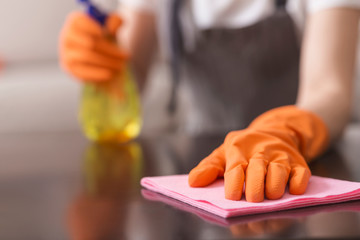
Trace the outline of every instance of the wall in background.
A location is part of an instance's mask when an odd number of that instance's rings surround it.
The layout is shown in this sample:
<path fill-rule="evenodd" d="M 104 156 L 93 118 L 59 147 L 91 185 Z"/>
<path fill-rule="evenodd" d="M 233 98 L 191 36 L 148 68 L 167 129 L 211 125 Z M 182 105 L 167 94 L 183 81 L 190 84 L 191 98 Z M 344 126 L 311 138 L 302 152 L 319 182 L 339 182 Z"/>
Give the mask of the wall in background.
<path fill-rule="evenodd" d="M 37 61 L 50 60 L 55 60 L 57 56 L 58 35 L 65 18 L 69 12 L 77 7 L 75 0 L 16 0 L 6 1 L 0 1 L 0 58 L 11 63 L 39 60 Z"/>

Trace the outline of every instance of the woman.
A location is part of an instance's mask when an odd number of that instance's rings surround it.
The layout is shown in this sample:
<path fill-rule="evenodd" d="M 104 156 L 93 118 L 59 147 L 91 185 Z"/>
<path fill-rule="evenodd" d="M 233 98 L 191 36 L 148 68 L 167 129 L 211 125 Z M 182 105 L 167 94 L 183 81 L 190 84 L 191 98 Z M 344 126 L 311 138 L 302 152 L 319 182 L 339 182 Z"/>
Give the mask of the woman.
<path fill-rule="evenodd" d="M 279 199 L 283 194 L 288 183 L 291 194 L 304 194 L 311 174 L 307 163 L 320 154 L 339 136 L 347 123 L 350 111 L 360 13 L 360 2 L 348 0 L 293 0 L 285 1 L 245 0 L 241 1 L 231 0 L 195 0 L 191 1 L 179 0 L 164 1 L 158 0 L 123 0 L 119 12 L 126 24 L 118 30 L 122 51 L 127 50 L 140 87 L 143 88 L 156 45 L 156 29 L 160 29 L 162 43 L 167 43 L 176 87 L 180 79 L 188 91 L 191 107 L 188 112 L 186 128 L 191 132 L 243 130 L 229 132 L 222 145 L 200 163 L 189 175 L 189 184 L 194 187 L 204 187 L 223 175 L 225 182 L 225 198 L 233 200 L 241 200 L 244 184 L 246 201 L 258 202 L 264 200 L 264 195 L 269 199 Z M 125 59 L 118 47 L 106 41 L 106 35 L 96 23 L 82 13 L 72 13 L 63 29 L 61 59 L 64 67 L 77 78 L 89 81 L 106 81 L 119 70 Z M 108 32 L 114 34 L 117 27 L 115 14 L 108 19 Z"/>

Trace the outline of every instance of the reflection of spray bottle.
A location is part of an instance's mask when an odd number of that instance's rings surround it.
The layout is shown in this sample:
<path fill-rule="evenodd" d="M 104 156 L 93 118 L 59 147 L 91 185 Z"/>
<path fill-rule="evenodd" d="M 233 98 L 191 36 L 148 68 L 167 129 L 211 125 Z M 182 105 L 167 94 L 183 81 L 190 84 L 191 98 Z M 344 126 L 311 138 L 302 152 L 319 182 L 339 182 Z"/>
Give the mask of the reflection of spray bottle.
<path fill-rule="evenodd" d="M 137 88 L 129 67 L 125 67 L 115 78 L 103 83 L 85 83 L 81 103 L 79 116 L 82 127 L 85 134 L 89 139 L 99 142 L 125 142 L 138 136 L 141 128 L 141 116 L 140 101 Z M 106 21 L 107 15 L 91 4 L 90 0 L 77 0 L 85 5 L 87 13 L 100 24 L 104 25 Z M 116 41 L 116 40 L 109 37 L 109 41 Z"/>
<path fill-rule="evenodd" d="M 85 156 L 84 168 L 86 181 L 86 188 L 88 193 L 98 195 L 98 194 L 115 196 L 120 194 L 120 196 L 124 197 L 124 190 L 133 187 L 138 186 L 142 173 L 142 164 L 143 160 L 142 149 L 140 145 L 135 141 L 125 144 L 100 143 L 102 144 L 95 143 L 91 144 L 87 150 Z"/>
<path fill-rule="evenodd" d="M 142 175 L 142 164 L 143 158 L 141 146 L 135 141 L 125 144 L 103 143 L 92 143 L 85 152 L 84 158 L 84 169 L 85 185 L 71 202 L 68 209 L 67 221 L 69 230 L 70 238 L 74 240 L 85 239 L 123 239 L 123 234 L 127 226 L 126 217 L 128 210 L 129 203 L 134 192 L 138 192 L 139 182 Z"/>

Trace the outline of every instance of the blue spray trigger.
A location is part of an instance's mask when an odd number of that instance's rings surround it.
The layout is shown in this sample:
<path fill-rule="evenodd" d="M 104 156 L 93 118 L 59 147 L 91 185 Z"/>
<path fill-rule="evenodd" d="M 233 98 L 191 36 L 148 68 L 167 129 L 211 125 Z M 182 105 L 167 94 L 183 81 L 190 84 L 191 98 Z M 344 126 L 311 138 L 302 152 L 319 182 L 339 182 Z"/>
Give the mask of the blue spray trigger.
<path fill-rule="evenodd" d="M 79 3 L 83 4 L 86 8 L 86 13 L 100 24 L 103 25 L 101 26 L 105 25 L 105 23 L 107 18 L 107 14 L 99 10 L 96 6 L 92 4 L 90 0 L 78 0 Z"/>

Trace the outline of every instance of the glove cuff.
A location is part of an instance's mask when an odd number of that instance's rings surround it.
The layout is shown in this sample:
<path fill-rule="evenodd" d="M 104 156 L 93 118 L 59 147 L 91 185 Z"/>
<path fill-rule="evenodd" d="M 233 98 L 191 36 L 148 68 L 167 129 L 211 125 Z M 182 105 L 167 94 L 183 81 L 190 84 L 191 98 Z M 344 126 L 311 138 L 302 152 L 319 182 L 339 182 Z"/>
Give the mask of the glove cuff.
<path fill-rule="evenodd" d="M 312 112 L 300 109 L 293 105 L 276 108 L 266 112 L 258 117 L 250 124 L 249 128 L 260 131 L 269 133 L 278 137 L 297 148 L 308 162 L 323 153 L 329 144 L 329 131 L 323 120 Z"/>

